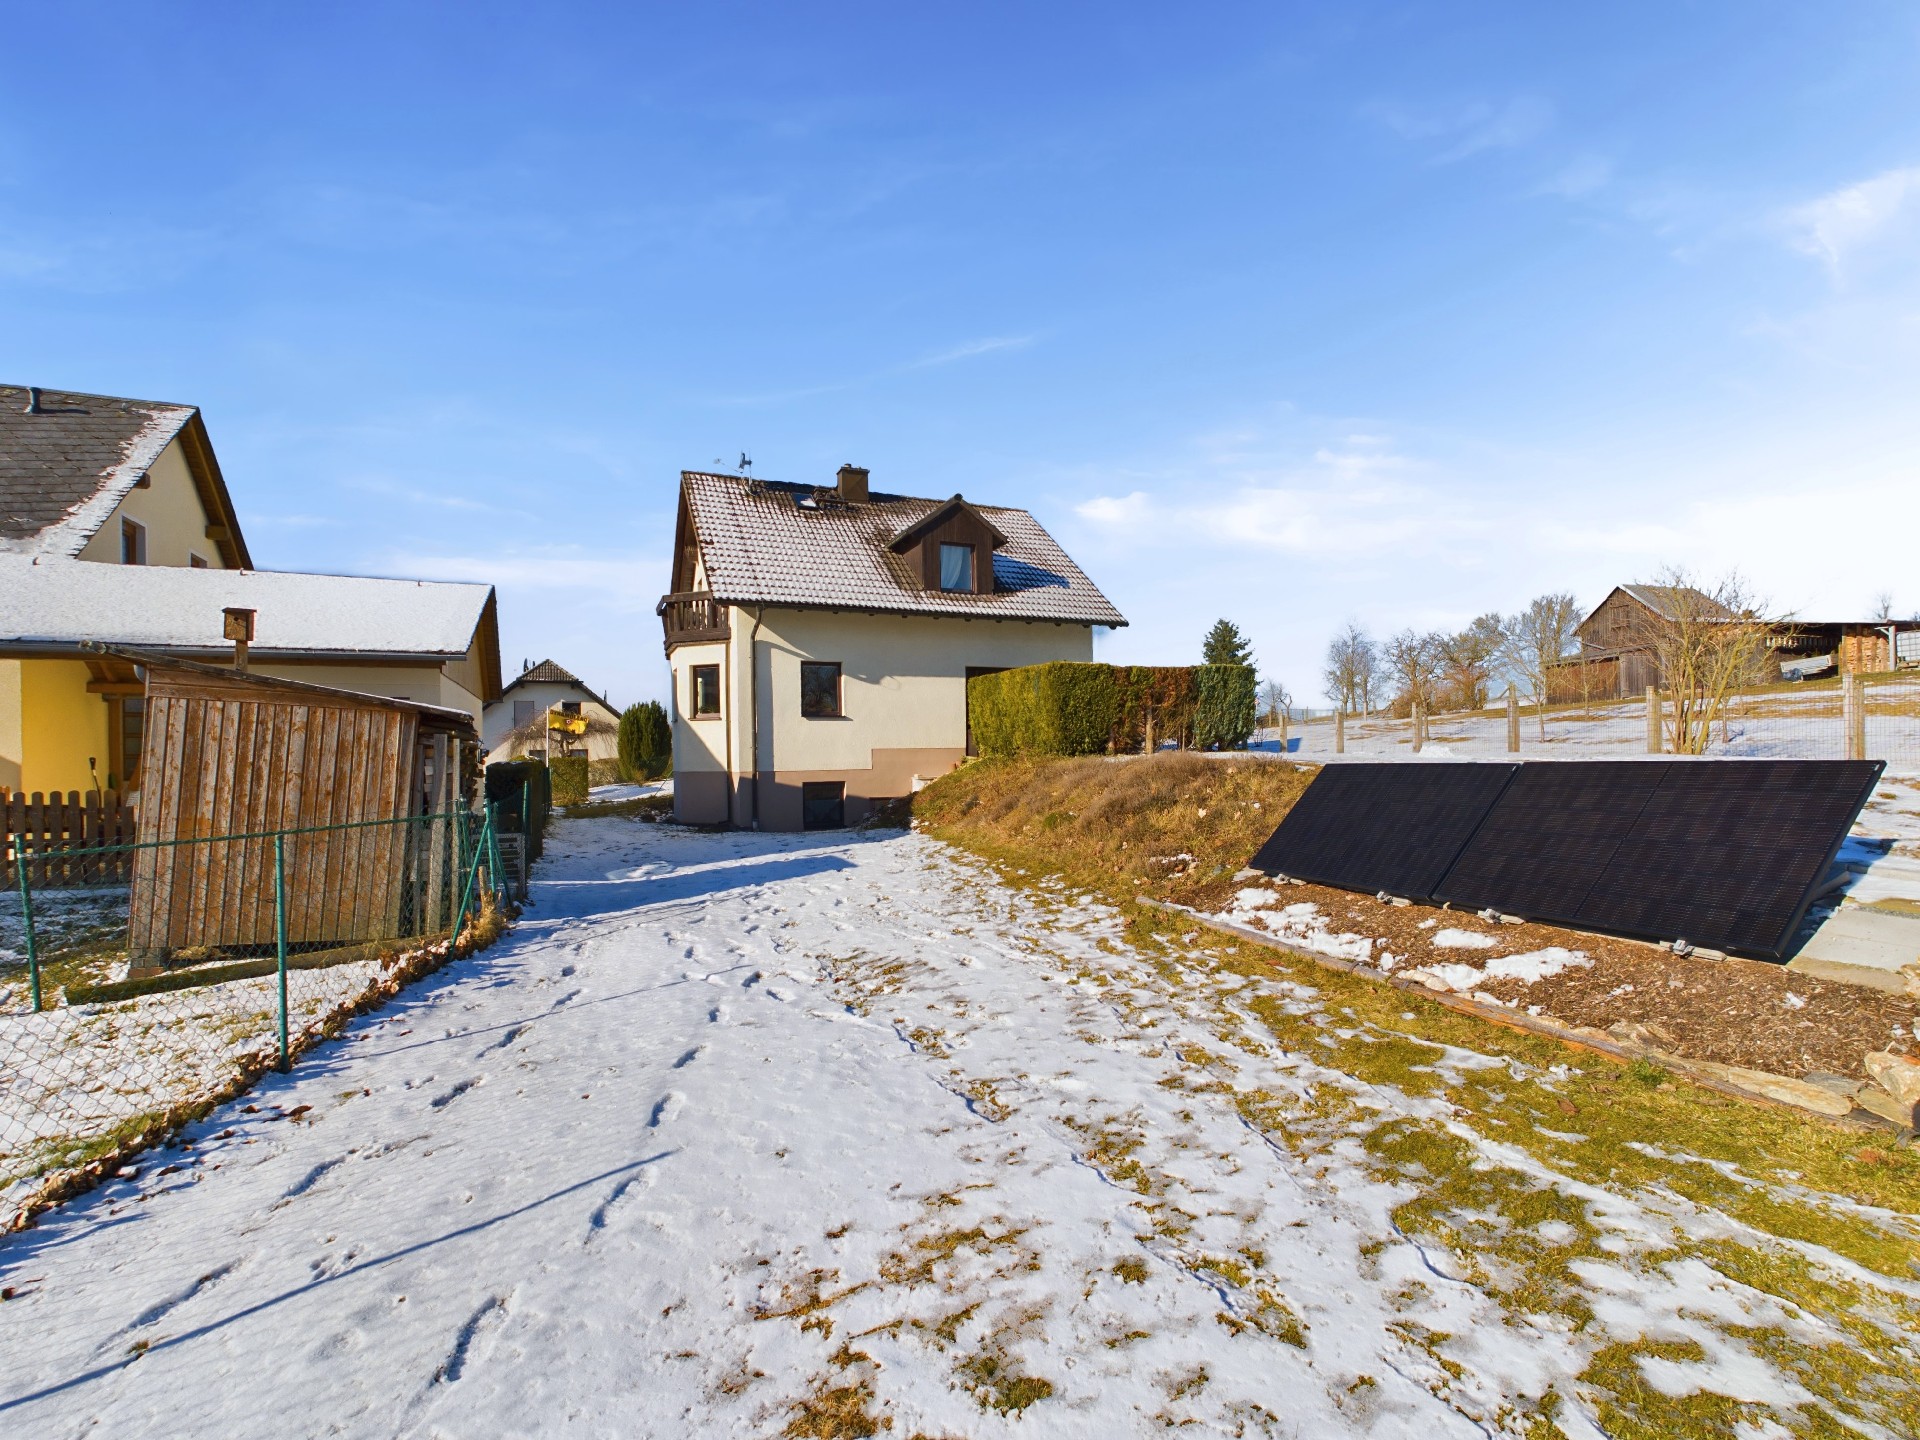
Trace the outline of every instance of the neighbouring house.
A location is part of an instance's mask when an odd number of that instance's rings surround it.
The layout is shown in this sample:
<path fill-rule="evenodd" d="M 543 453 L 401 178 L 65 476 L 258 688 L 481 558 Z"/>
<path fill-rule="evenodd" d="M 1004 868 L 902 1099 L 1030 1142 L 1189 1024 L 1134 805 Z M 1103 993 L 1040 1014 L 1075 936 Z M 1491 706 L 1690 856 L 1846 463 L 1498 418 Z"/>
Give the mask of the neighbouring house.
<path fill-rule="evenodd" d="M 658 604 L 671 673 L 676 815 L 681 821 L 786 830 L 857 824 L 879 801 L 899 797 L 960 763 L 969 750 L 966 680 L 972 674 L 1049 661 L 1092 659 L 1094 628 L 1124 626 L 1126 620 L 1026 510 L 874 492 L 865 468 L 843 466 L 832 486 L 817 487 L 705 472 L 683 472 L 672 567 L 672 591 Z"/>
<path fill-rule="evenodd" d="M 1658 657 L 1661 632 L 1688 619 L 1733 622 L 1742 618 L 1710 597 L 1693 588 L 1637 584 L 1618 586 L 1575 628 L 1580 650 L 1549 677 L 1550 697 L 1556 701 L 1589 698 L 1629 697 L 1665 684 Z M 1757 679 L 1809 679 L 1821 674 L 1887 671 L 1910 658 L 1920 660 L 1914 636 L 1920 635 L 1920 622 L 1784 620 L 1767 624 L 1764 645 L 1773 664 Z"/>
<path fill-rule="evenodd" d="M 237 646 L 228 636 L 229 612 L 250 617 L 253 635 L 244 652 L 248 672 L 465 712 L 476 719 L 501 692 L 496 603 L 491 585 L 276 572 L 127 566 L 0 554 L 0 788 L 47 792 L 126 788 L 136 783 L 145 725 L 144 689 L 133 662 L 99 647 L 131 647 L 189 660 L 233 663 Z"/>
<path fill-rule="evenodd" d="M 619 713 L 603 694 L 596 694 L 573 673 L 548 658 L 536 664 L 526 663 L 518 676 L 506 684 L 499 699 L 487 705 L 483 719 L 483 741 L 489 764 L 521 756 L 544 757 L 547 748 L 546 729 L 549 716 L 596 721 L 572 752 L 586 754 L 590 760 L 604 760 L 616 757 Z"/>
<path fill-rule="evenodd" d="M 145 699 L 132 664 L 89 647 L 132 645 L 186 658 L 232 660 L 229 628 L 243 622 L 222 612 L 253 612 L 255 671 L 480 714 L 500 693 L 497 625 L 492 587 L 256 571 L 200 412 L 193 406 L 0 384 L 0 790 L 50 793 L 125 788 L 139 768 Z"/>
<path fill-rule="evenodd" d="M 252 563 L 200 411 L 192 406 L 0 384 L 0 553 L 127 564 L 205 568 L 246 568 Z"/>

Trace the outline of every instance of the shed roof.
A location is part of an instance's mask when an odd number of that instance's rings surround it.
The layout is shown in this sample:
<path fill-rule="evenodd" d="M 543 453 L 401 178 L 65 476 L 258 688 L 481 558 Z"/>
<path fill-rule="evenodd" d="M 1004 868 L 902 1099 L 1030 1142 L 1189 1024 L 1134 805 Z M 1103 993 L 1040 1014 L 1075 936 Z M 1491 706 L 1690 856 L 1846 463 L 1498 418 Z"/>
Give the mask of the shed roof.
<path fill-rule="evenodd" d="M 827 489 L 690 470 L 682 475 L 684 499 L 712 595 L 723 602 L 1123 626 L 1128 622 L 1028 511 L 1008 507 L 972 506 L 1005 541 L 992 555 L 995 590 L 986 594 L 929 591 L 918 583 L 907 558 L 891 550 L 894 540 L 955 502 L 874 492 L 868 502 L 848 503 Z"/>
<path fill-rule="evenodd" d="M 48 556 L 76 556 L 174 439 L 181 438 L 212 523 L 226 529 L 226 562 L 244 567 L 249 557 L 196 406 L 0 384 L 0 552 Z"/>
<path fill-rule="evenodd" d="M 494 591 L 490 585 L 278 572 L 134 566 L 0 554 L 0 650 L 69 649 L 89 643 L 225 655 L 233 647 L 223 636 L 223 608 L 238 607 L 257 611 L 253 653 L 264 658 L 275 655 L 448 659 L 465 656 L 490 611 Z"/>
<path fill-rule="evenodd" d="M 164 654 L 130 649 L 111 649 L 106 652 L 144 667 L 149 693 L 164 689 L 171 693 L 198 693 L 229 698 L 275 700 L 313 705 L 401 711 L 417 715 L 427 730 L 451 731 L 470 739 L 477 735 L 473 716 L 466 711 L 410 700 L 246 672 L 184 660 Z"/>

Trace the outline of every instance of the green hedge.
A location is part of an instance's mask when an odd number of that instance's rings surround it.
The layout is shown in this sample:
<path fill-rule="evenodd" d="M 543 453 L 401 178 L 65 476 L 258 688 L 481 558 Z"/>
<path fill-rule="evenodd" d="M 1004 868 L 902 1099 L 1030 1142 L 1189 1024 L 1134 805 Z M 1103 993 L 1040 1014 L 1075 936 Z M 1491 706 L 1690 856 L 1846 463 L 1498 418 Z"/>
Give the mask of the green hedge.
<path fill-rule="evenodd" d="M 1255 727 L 1255 673 L 1246 666 L 1120 667 L 1078 662 L 1053 662 L 974 677 L 968 684 L 969 717 L 976 749 L 987 757 L 1075 755 L 1137 752 L 1170 741 L 1193 748 L 1236 748 L 1243 745 Z"/>
<path fill-rule="evenodd" d="M 583 802 L 589 797 L 589 762 L 586 756 L 567 756 L 552 758 L 547 764 L 551 786 L 551 804 L 566 805 Z"/>
<path fill-rule="evenodd" d="M 1112 666 L 1071 662 L 1052 662 L 973 677 L 968 683 L 969 716 L 976 748 L 985 757 L 1099 754 L 1106 749 L 1119 705 Z"/>
<path fill-rule="evenodd" d="M 1193 723 L 1193 745 L 1200 749 L 1235 749 L 1243 746 L 1255 727 L 1257 715 L 1255 672 L 1249 665 L 1201 665 L 1194 670 L 1196 701 Z"/>
<path fill-rule="evenodd" d="M 663 707 L 658 701 L 646 701 L 630 706 L 621 714 L 618 730 L 619 757 L 624 771 L 622 778 L 631 781 L 650 781 L 671 772 L 671 730 Z"/>

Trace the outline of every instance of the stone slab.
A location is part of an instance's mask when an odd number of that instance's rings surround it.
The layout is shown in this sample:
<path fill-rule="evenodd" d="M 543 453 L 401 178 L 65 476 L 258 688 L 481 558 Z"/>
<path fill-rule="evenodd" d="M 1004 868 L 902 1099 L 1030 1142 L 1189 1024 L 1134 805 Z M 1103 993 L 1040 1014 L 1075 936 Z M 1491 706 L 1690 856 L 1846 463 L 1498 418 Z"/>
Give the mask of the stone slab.
<path fill-rule="evenodd" d="M 1906 966 L 1920 964 L 1920 917 L 1878 907 L 1846 904 L 1837 907 L 1789 963 L 1787 968 L 1830 978 L 1873 984 L 1856 972 L 1874 972 L 1885 978 L 1876 987 L 1903 994 L 1905 982 L 1899 972 Z"/>

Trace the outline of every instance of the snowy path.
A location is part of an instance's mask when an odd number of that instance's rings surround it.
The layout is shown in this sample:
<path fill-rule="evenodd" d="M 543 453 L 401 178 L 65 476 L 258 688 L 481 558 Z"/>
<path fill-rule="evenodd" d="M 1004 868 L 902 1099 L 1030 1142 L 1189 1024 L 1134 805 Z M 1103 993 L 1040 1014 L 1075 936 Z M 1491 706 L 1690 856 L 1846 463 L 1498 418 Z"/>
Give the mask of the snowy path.
<path fill-rule="evenodd" d="M 870 1434 L 858 1415 L 886 1416 L 893 1435 L 1129 1435 L 1192 1419 L 1216 1434 L 1436 1436 L 1522 1433 L 1516 1405 L 1581 1371 L 1600 1333 L 1695 1342 L 1744 1399 L 1790 1405 L 1806 1392 L 1728 1337 L 1737 1327 L 1818 1328 L 1690 1261 L 1640 1276 L 1614 1265 L 1665 1246 L 1681 1216 L 1575 1186 L 1609 1235 L 1587 1267 L 1599 1329 L 1584 1336 L 1547 1316 L 1518 1317 L 1393 1226 L 1389 1211 L 1414 1192 L 1362 1152 L 1364 1130 L 1395 1114 L 1466 1136 L 1438 1103 L 1370 1089 L 1280 1048 L 1223 1039 L 1254 998 L 1313 1014 L 1313 991 L 1132 951 L 1114 914 L 1046 889 L 1019 893 L 922 837 L 714 836 L 612 820 L 560 824 L 529 914 L 508 941 L 424 984 L 301 1067 L 198 1129 L 190 1152 L 170 1151 L 0 1247 L 12 1299 L 0 1305 L 0 1431 L 8 1434 L 689 1435 Z M 1252 1087 L 1320 1132 L 1304 1147 L 1248 1123 L 1238 1102 Z M 1683 1395 L 1709 1368 L 1673 1359 L 1667 1382 Z M 1570 1404 L 1559 1416 L 1568 1435 L 1595 1434 Z M 1446 1065 L 1499 1064 L 1456 1051 Z"/>

